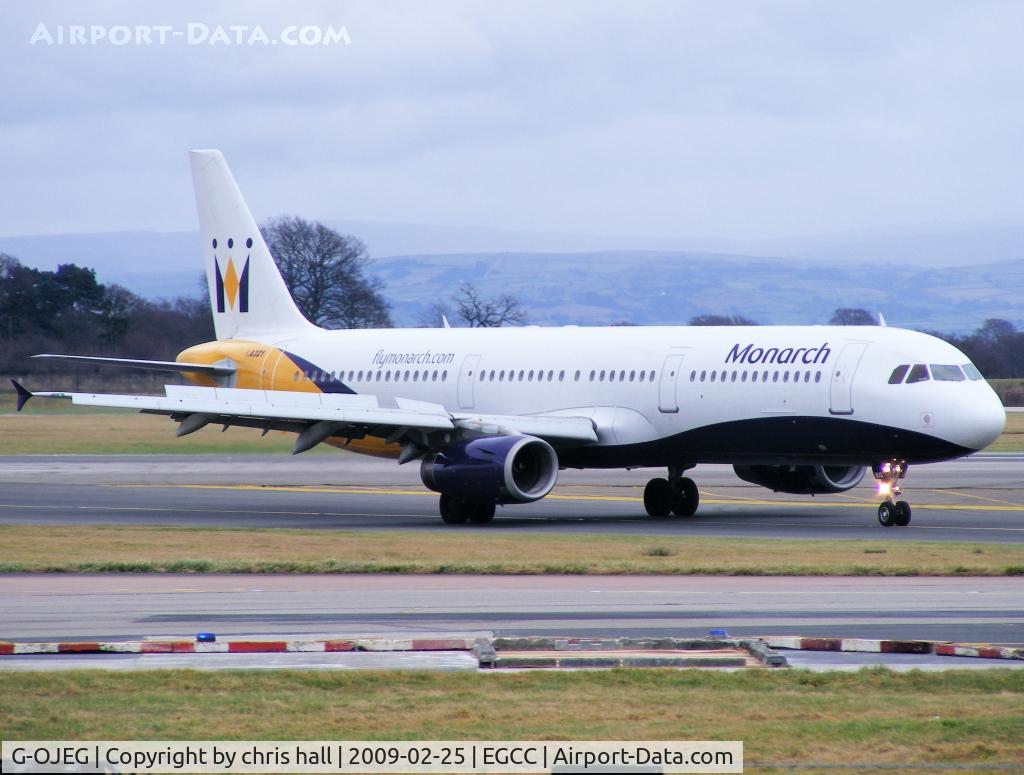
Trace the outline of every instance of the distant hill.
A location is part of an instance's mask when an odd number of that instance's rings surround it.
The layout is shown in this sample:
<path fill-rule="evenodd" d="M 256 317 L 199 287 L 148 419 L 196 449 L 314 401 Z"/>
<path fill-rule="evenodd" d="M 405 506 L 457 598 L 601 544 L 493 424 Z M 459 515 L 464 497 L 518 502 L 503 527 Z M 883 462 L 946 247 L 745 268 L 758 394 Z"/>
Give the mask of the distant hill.
<path fill-rule="evenodd" d="M 868 250 L 867 236 L 859 235 L 864 253 L 875 258 L 854 260 L 835 245 L 819 245 L 815 250 L 839 252 L 831 260 L 659 249 L 586 251 L 448 252 L 384 256 L 376 259 L 373 270 L 386 282 L 385 296 L 394 304 L 396 323 L 415 325 L 430 303 L 448 298 L 463 280 L 475 283 L 487 294 L 514 293 L 524 302 L 532 323 L 601 325 L 625 321 L 641 324 L 683 323 L 698 313 L 740 314 L 767 324 L 825 323 L 836 307 L 853 306 L 883 312 L 891 325 L 955 332 L 970 332 L 988 317 L 1003 317 L 1024 328 L 1024 255 L 1015 255 L 1010 231 L 993 245 L 964 253 L 963 264 L 926 268 L 928 239 L 895 235 L 888 247 L 877 237 Z M 193 232 L 121 232 L 103 234 L 0 237 L 0 252 L 10 253 L 29 265 L 51 268 L 66 261 L 95 268 L 101 281 L 119 283 L 148 298 L 196 294 L 199 287 L 199 236 Z M 409 236 L 386 239 L 386 224 L 376 224 L 377 231 L 363 232 L 372 251 L 379 255 L 381 245 L 402 245 Z M 458 243 L 453 230 L 430 234 L 428 226 L 417 235 L 429 244 Z M 491 245 L 499 232 L 481 230 L 464 234 L 464 241 Z M 879 259 L 902 244 L 908 252 L 916 245 L 915 260 Z M 578 244 L 572 236 L 547 235 L 553 243 Z M 949 244 L 941 264 L 956 259 Z M 360 233 L 351 222 L 336 224 L 345 230 Z M 544 235 L 533 235 L 539 245 Z"/>
<path fill-rule="evenodd" d="M 395 306 L 398 319 L 415 322 L 424 309 L 436 300 L 445 298 L 463 279 L 474 283 L 487 294 L 515 292 L 527 307 L 531 323 L 604 325 L 624 321 L 640 324 L 684 323 L 695 315 L 709 313 L 740 314 L 765 324 L 825 324 L 835 308 L 850 306 L 883 312 L 890 325 L 955 332 L 971 331 L 987 317 L 1002 317 L 1024 327 L 1024 261 L 926 270 L 914 266 L 898 267 L 865 264 L 840 266 L 805 260 L 728 255 L 647 251 L 616 251 L 595 253 L 547 254 L 526 253 L 393 256 L 377 260 L 375 270 L 387 285 L 387 296 Z"/>

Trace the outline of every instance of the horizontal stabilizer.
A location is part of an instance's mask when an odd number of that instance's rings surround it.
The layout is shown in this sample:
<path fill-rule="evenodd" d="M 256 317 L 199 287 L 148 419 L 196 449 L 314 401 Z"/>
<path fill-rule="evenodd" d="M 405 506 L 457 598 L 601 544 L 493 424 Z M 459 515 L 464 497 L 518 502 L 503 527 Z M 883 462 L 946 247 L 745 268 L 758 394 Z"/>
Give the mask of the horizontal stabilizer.
<path fill-rule="evenodd" d="M 17 392 L 17 400 L 16 411 L 20 412 L 29 399 L 32 398 L 33 394 L 16 381 L 12 379 L 11 381 Z"/>
<path fill-rule="evenodd" d="M 160 361 L 74 355 L 44 354 L 36 354 L 33 358 L 97 364 L 109 366 L 135 368 L 147 370 L 196 373 L 214 376 L 229 376 L 236 371 L 235 366 L 228 364 L 207 364 L 185 363 L 174 361 Z"/>

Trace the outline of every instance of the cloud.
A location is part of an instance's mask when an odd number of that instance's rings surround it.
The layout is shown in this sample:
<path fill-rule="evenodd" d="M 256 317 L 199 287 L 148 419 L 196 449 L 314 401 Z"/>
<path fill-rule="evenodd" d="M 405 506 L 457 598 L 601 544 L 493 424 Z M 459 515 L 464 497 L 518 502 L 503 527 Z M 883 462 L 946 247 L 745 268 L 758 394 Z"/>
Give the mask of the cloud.
<path fill-rule="evenodd" d="M 309 2 L 296 5 L 188 2 L 159 8 L 133 3 L 12 3 L 0 39 L 0 156 L 5 172 L 0 234 L 151 228 L 192 228 L 194 219 L 184 150 L 190 147 L 221 147 L 257 213 L 474 225 L 570 232 L 651 235 L 776 236 L 903 223 L 941 223 L 1021 216 L 1019 138 L 1024 125 L 1018 31 L 1024 11 L 1020 3 L 878 2 L 666 3 Z M 50 30 L 62 25 L 259 25 L 272 37 L 289 25 L 343 25 L 352 39 L 349 46 L 30 46 L 27 42 L 41 20 Z"/>

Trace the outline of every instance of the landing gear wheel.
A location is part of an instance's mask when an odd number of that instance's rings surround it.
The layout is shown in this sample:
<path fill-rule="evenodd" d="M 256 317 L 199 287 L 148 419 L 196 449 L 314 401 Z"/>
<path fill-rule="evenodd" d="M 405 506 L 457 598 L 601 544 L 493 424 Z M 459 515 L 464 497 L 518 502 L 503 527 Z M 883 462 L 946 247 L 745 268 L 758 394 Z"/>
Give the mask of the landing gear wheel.
<path fill-rule="evenodd" d="M 468 511 L 463 502 L 443 494 L 439 497 L 439 509 L 443 522 L 447 524 L 462 524 L 466 522 L 469 516 Z"/>
<path fill-rule="evenodd" d="M 906 501 L 901 500 L 895 503 L 895 507 L 894 522 L 896 526 L 905 527 L 911 522 L 911 509 L 910 504 Z"/>
<path fill-rule="evenodd" d="M 696 513 L 699 503 L 699 493 L 695 482 L 689 478 L 684 477 L 677 480 L 672 487 L 672 513 L 679 517 L 690 517 Z"/>
<path fill-rule="evenodd" d="M 673 492 L 668 480 L 661 478 L 650 479 L 645 488 L 644 495 L 644 505 L 648 514 L 653 517 L 666 517 L 672 511 L 673 501 Z"/>
<path fill-rule="evenodd" d="M 896 524 L 896 505 L 891 501 L 885 501 L 878 507 L 878 522 L 884 527 L 891 527 Z"/>
<path fill-rule="evenodd" d="M 469 521 L 474 524 L 485 524 L 493 521 L 496 508 L 494 503 L 475 503 L 470 505 Z"/>

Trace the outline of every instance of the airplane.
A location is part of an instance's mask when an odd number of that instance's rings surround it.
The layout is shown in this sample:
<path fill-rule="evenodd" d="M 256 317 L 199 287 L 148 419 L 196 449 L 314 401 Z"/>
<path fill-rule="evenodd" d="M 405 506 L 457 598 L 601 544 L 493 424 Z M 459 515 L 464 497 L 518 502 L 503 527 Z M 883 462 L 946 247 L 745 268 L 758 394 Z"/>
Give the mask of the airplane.
<path fill-rule="evenodd" d="M 34 395 L 68 399 L 77 405 L 131 408 L 172 418 L 181 437 L 208 425 L 239 426 L 296 433 L 294 455 L 323 443 L 365 454 L 396 458 L 399 464 L 419 460 L 422 483 L 439 494 L 439 512 L 445 524 L 488 523 L 498 506 L 539 501 L 551 492 L 562 468 L 662 468 L 668 474 L 648 481 L 642 502 L 650 517 L 692 517 L 700 504 L 697 484 L 684 473 L 703 463 L 731 464 L 740 479 L 785 494 L 823 494 L 850 491 L 871 469 L 883 500 L 876 513 L 882 527 L 905 526 L 911 521 L 911 505 L 899 498 L 909 465 L 957 458 L 982 450 L 1002 433 L 1006 417 L 1000 400 L 965 354 L 937 337 L 889 326 L 629 327 L 538 327 L 323 330 L 307 321 L 297 308 L 221 152 L 198 149 L 190 157 L 216 340 L 187 348 L 173 362 L 47 354 L 34 357 L 179 372 L 191 385 L 167 385 L 163 396 L 47 392 Z M 33 394 L 17 383 L 19 412 Z"/>

